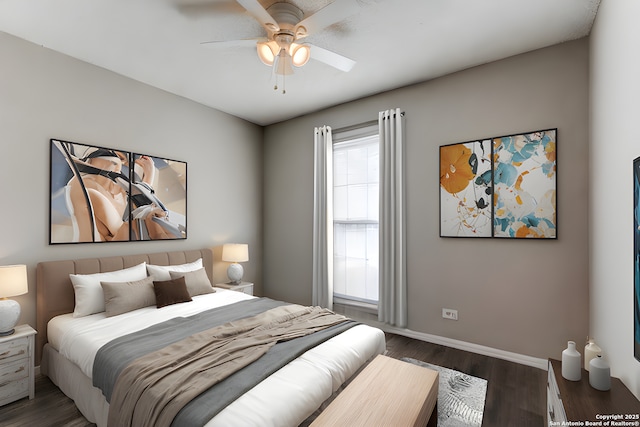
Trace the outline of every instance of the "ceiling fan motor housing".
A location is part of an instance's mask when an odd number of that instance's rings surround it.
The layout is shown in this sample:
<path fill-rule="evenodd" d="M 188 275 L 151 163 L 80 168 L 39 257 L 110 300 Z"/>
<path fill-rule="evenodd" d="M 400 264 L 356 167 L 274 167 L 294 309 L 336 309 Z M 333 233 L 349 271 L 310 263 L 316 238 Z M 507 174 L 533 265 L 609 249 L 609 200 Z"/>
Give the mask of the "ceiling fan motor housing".
<path fill-rule="evenodd" d="M 280 27 L 280 32 L 285 32 L 290 33 L 293 37 L 296 25 L 301 21 L 304 15 L 301 9 L 290 3 L 278 2 L 270 6 L 267 10 Z"/>

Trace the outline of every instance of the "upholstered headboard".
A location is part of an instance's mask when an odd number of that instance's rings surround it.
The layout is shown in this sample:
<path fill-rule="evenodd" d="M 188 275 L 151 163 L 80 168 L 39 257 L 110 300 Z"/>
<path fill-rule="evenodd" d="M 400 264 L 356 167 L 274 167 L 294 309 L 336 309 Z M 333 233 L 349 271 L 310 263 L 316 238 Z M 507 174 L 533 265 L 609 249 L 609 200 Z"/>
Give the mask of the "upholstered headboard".
<path fill-rule="evenodd" d="M 213 249 L 205 249 L 122 256 L 39 262 L 37 266 L 37 286 L 36 290 L 37 298 L 37 306 L 36 321 L 37 325 L 36 346 L 36 366 L 40 363 L 43 347 L 48 342 L 47 335 L 47 324 L 55 316 L 73 312 L 75 305 L 75 297 L 69 274 L 89 274 L 113 271 L 134 266 L 144 262 L 157 265 L 171 265 L 182 264 L 195 261 L 201 257 L 209 279 L 213 284 Z"/>

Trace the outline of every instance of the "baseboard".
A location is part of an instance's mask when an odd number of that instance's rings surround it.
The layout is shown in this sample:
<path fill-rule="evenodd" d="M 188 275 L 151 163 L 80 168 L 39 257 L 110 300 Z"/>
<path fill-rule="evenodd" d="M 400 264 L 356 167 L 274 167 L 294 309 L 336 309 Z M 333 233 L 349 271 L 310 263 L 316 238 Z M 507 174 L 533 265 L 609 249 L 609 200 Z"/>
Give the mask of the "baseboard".
<path fill-rule="evenodd" d="M 541 369 L 546 371 L 548 368 L 548 360 L 506 351 L 476 344 L 444 337 L 391 326 L 378 321 L 377 315 L 354 306 L 341 304 L 335 304 L 334 311 L 383 330 L 383 331 L 441 345 L 513 362 Z"/>
<path fill-rule="evenodd" d="M 407 329 L 399 328 L 387 325 L 379 325 L 375 325 L 386 332 L 392 333 L 423 341 L 429 342 L 492 357 L 517 363 L 541 369 L 546 371 L 548 368 L 548 360 L 506 351 L 476 344 L 435 335 L 418 332 Z"/>

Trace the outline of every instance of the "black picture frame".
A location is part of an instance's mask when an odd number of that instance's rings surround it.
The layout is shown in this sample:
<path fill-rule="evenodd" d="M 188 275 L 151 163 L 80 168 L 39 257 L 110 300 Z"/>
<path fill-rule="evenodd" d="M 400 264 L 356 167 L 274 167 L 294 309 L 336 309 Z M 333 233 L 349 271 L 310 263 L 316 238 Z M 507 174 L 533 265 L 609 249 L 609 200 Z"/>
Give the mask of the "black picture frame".
<path fill-rule="evenodd" d="M 120 149 L 54 139 L 50 139 L 50 177 L 49 244 L 126 242 L 130 241 L 187 239 L 186 217 L 187 195 L 187 162 L 137 154 Z"/>
<path fill-rule="evenodd" d="M 488 138 L 440 146 L 440 237 L 484 237 L 518 239 L 557 239 L 557 128 Z"/>
<path fill-rule="evenodd" d="M 634 331 L 633 340 L 634 356 L 636 360 L 640 361 L 640 156 L 633 160 L 633 233 L 634 238 L 633 241 L 634 247 L 633 251 L 634 285 L 634 302 L 633 306 L 634 314 Z"/>

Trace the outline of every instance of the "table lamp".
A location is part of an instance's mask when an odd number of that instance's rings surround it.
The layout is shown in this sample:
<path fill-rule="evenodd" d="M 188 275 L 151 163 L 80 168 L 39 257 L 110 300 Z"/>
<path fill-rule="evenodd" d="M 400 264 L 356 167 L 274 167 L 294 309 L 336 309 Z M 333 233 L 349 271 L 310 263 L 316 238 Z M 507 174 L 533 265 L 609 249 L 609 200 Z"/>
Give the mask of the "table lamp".
<path fill-rule="evenodd" d="M 27 272 L 26 265 L 11 265 L 9 266 L 0 266 L 0 336 L 6 336 L 14 333 L 14 328 L 20 316 L 21 309 L 19 303 L 13 300 L 7 299 L 7 297 L 15 296 L 24 294 L 28 292 Z"/>
<path fill-rule="evenodd" d="M 241 282 L 243 275 L 243 268 L 238 262 L 245 262 L 249 260 L 248 251 L 248 244 L 224 244 L 222 252 L 222 261 L 231 262 L 227 270 L 227 275 L 230 281 L 229 284 L 237 285 Z"/>

